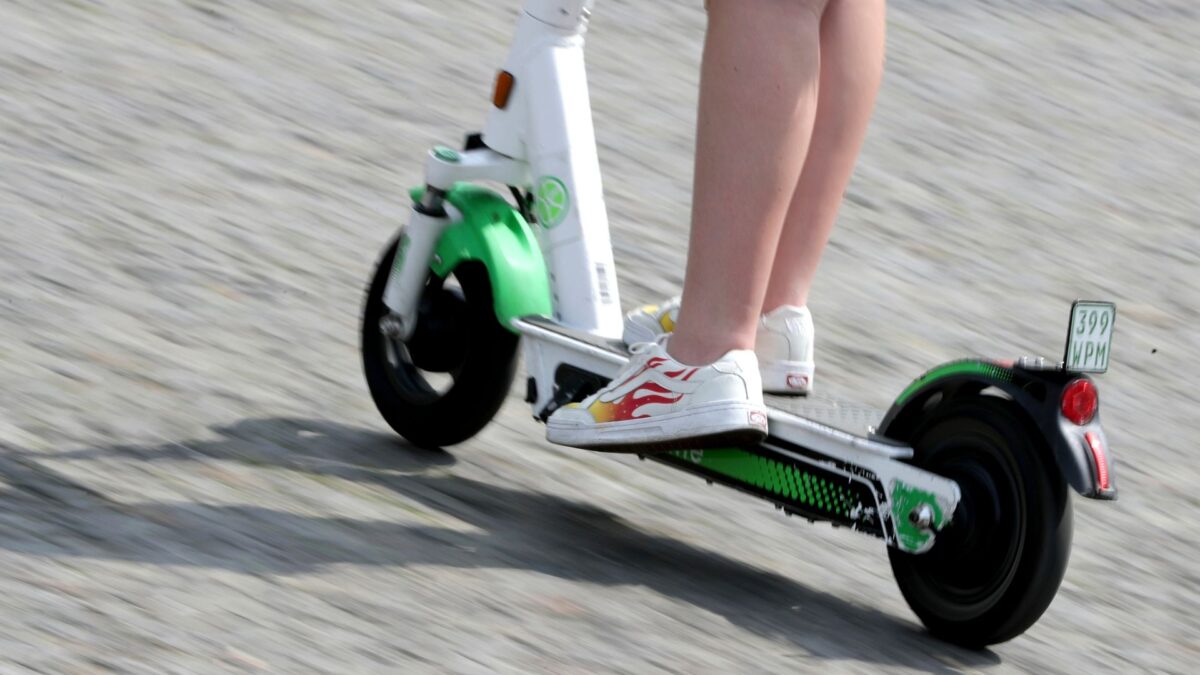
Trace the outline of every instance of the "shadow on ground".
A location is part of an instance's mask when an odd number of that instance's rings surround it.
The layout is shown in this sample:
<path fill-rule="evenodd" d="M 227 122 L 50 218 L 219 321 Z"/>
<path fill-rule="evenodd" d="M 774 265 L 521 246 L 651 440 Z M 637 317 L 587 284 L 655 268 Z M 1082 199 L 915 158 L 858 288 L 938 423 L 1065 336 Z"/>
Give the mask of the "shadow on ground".
<path fill-rule="evenodd" d="M 145 461 L 195 462 L 219 459 L 382 485 L 430 510 L 450 515 L 477 528 L 467 532 L 431 526 L 308 516 L 255 506 L 209 506 L 188 502 L 119 504 L 39 462 L 49 456 L 0 447 L 0 479 L 9 486 L 0 492 L 0 509 L 8 522 L 24 513 L 36 527 L 11 527 L 0 521 L 0 547 L 31 554 L 129 560 L 164 565 L 210 566 L 248 573 L 288 574 L 307 571 L 325 564 L 416 565 L 522 569 L 595 584 L 643 586 L 722 616 L 739 627 L 770 638 L 790 642 L 816 656 L 831 659 L 850 658 L 943 671 L 947 662 L 975 668 L 1000 662 L 994 652 L 967 652 L 933 639 L 911 623 L 847 601 L 729 557 L 643 531 L 603 510 L 563 497 L 503 487 L 453 475 L 454 457 L 446 452 L 415 450 L 391 436 L 329 422 L 297 419 L 260 419 L 216 429 L 222 438 L 215 441 L 171 443 L 155 446 L 107 446 L 54 453 L 54 461 L 125 457 Z"/>

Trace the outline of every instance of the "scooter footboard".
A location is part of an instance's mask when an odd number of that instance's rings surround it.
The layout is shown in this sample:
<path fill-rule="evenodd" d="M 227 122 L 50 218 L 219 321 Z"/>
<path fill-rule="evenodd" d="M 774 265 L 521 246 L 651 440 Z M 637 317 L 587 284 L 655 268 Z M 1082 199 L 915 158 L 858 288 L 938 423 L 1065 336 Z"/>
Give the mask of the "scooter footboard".
<path fill-rule="evenodd" d="M 905 552 L 920 553 L 930 549 L 937 532 L 950 523 L 961 496 L 957 483 L 904 462 L 913 455 L 912 448 L 877 436 L 853 433 L 836 425 L 855 426 L 865 419 L 856 406 L 832 400 L 799 406 L 769 400 L 769 438 L 754 447 L 675 451 L 644 456 L 651 459 L 773 502 L 787 512 L 872 534 Z M 538 418 L 545 420 L 558 406 L 580 398 L 606 382 L 628 361 L 623 347 L 612 341 L 573 331 L 544 318 L 528 316 L 513 323 L 524 338 L 526 367 L 530 375 L 528 398 Z"/>
<path fill-rule="evenodd" d="M 924 552 L 932 546 L 937 531 L 948 524 L 959 499 L 959 488 L 954 482 L 904 463 L 894 458 L 881 456 L 839 457 L 773 436 L 756 447 L 677 451 L 646 456 L 651 459 L 770 501 L 788 513 L 816 521 L 825 521 L 882 538 L 887 544 L 912 553 Z"/>
<path fill-rule="evenodd" d="M 813 520 L 827 521 L 886 539 L 888 530 L 881 516 L 880 504 L 887 502 L 882 486 L 874 476 L 840 468 L 813 458 L 786 451 L 768 442 L 756 447 L 743 449 L 739 448 L 676 451 L 648 456 L 654 460 L 771 501 L 789 513 Z"/>

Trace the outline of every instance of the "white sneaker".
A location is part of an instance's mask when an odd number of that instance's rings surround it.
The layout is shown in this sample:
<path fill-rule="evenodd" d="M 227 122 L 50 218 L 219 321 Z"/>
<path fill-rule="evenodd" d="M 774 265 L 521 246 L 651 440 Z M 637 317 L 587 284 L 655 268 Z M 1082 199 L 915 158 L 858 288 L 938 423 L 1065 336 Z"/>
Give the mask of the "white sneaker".
<path fill-rule="evenodd" d="M 782 395 L 803 395 L 812 391 L 815 372 L 814 351 L 814 328 L 811 313 L 806 307 L 783 306 L 761 317 L 756 338 L 755 352 L 759 361 L 764 393 Z M 675 297 L 660 305 L 647 305 L 626 313 L 624 327 L 624 340 L 627 345 L 654 341 L 660 336 L 673 331 L 679 308 L 679 298 Z"/>
<path fill-rule="evenodd" d="M 659 305 L 645 305 L 630 311 L 625 315 L 624 322 L 623 340 L 627 346 L 631 347 L 636 344 L 656 341 L 660 336 L 673 332 L 677 318 L 680 305 L 680 297 L 676 296 Z"/>
<path fill-rule="evenodd" d="M 812 391 L 815 371 L 814 352 L 814 339 L 815 331 L 811 314 L 807 307 L 783 306 L 761 317 L 756 337 L 755 350 L 761 364 L 760 368 L 765 393 L 787 395 L 807 394 Z"/>
<path fill-rule="evenodd" d="M 554 443 L 576 447 L 617 452 L 647 452 L 756 444 L 767 435 L 767 418 L 756 356 L 749 350 L 732 350 L 707 366 L 688 366 L 671 359 L 661 341 L 634 345 L 629 363 L 607 386 L 583 401 L 557 410 L 547 421 L 547 439 Z"/>

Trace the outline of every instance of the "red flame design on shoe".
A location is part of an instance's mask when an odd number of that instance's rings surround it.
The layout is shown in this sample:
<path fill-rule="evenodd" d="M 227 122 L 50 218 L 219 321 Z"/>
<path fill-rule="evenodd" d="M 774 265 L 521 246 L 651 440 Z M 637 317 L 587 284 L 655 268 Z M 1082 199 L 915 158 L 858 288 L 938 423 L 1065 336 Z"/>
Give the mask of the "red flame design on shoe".
<path fill-rule="evenodd" d="M 661 357 L 651 357 L 643 367 L 631 375 L 619 384 L 610 385 L 609 389 L 616 389 L 632 380 L 648 370 L 653 369 L 668 361 L 668 359 Z"/>
<path fill-rule="evenodd" d="M 686 381 L 700 369 L 686 366 L 678 370 L 664 373 L 668 378 L 677 379 L 682 376 L 682 380 Z"/>
<path fill-rule="evenodd" d="M 673 392 L 653 382 L 646 382 L 619 400 L 608 404 L 598 399 L 587 408 L 597 423 L 603 423 L 645 418 L 650 416 L 647 414 L 637 414 L 638 410 L 648 404 L 660 403 L 667 404 L 675 403 L 681 399 L 683 394 Z M 654 393 L 634 398 L 638 394 L 643 394 L 648 391 Z"/>

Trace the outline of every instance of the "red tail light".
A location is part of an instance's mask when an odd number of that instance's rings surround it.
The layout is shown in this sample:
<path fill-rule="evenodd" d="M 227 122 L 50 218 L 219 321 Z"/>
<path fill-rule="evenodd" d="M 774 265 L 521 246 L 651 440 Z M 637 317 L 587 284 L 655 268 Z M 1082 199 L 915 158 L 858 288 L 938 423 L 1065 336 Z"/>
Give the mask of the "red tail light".
<path fill-rule="evenodd" d="M 1098 433 L 1089 431 L 1085 433 L 1085 438 L 1089 448 L 1095 461 L 1097 482 L 1101 490 L 1108 490 L 1110 485 L 1109 472 L 1105 453 Z"/>
<path fill-rule="evenodd" d="M 1089 380 L 1081 378 L 1073 381 L 1064 389 L 1061 402 L 1061 410 L 1064 417 L 1077 425 L 1085 425 L 1094 418 L 1098 405 L 1098 396 L 1094 384 Z"/>

